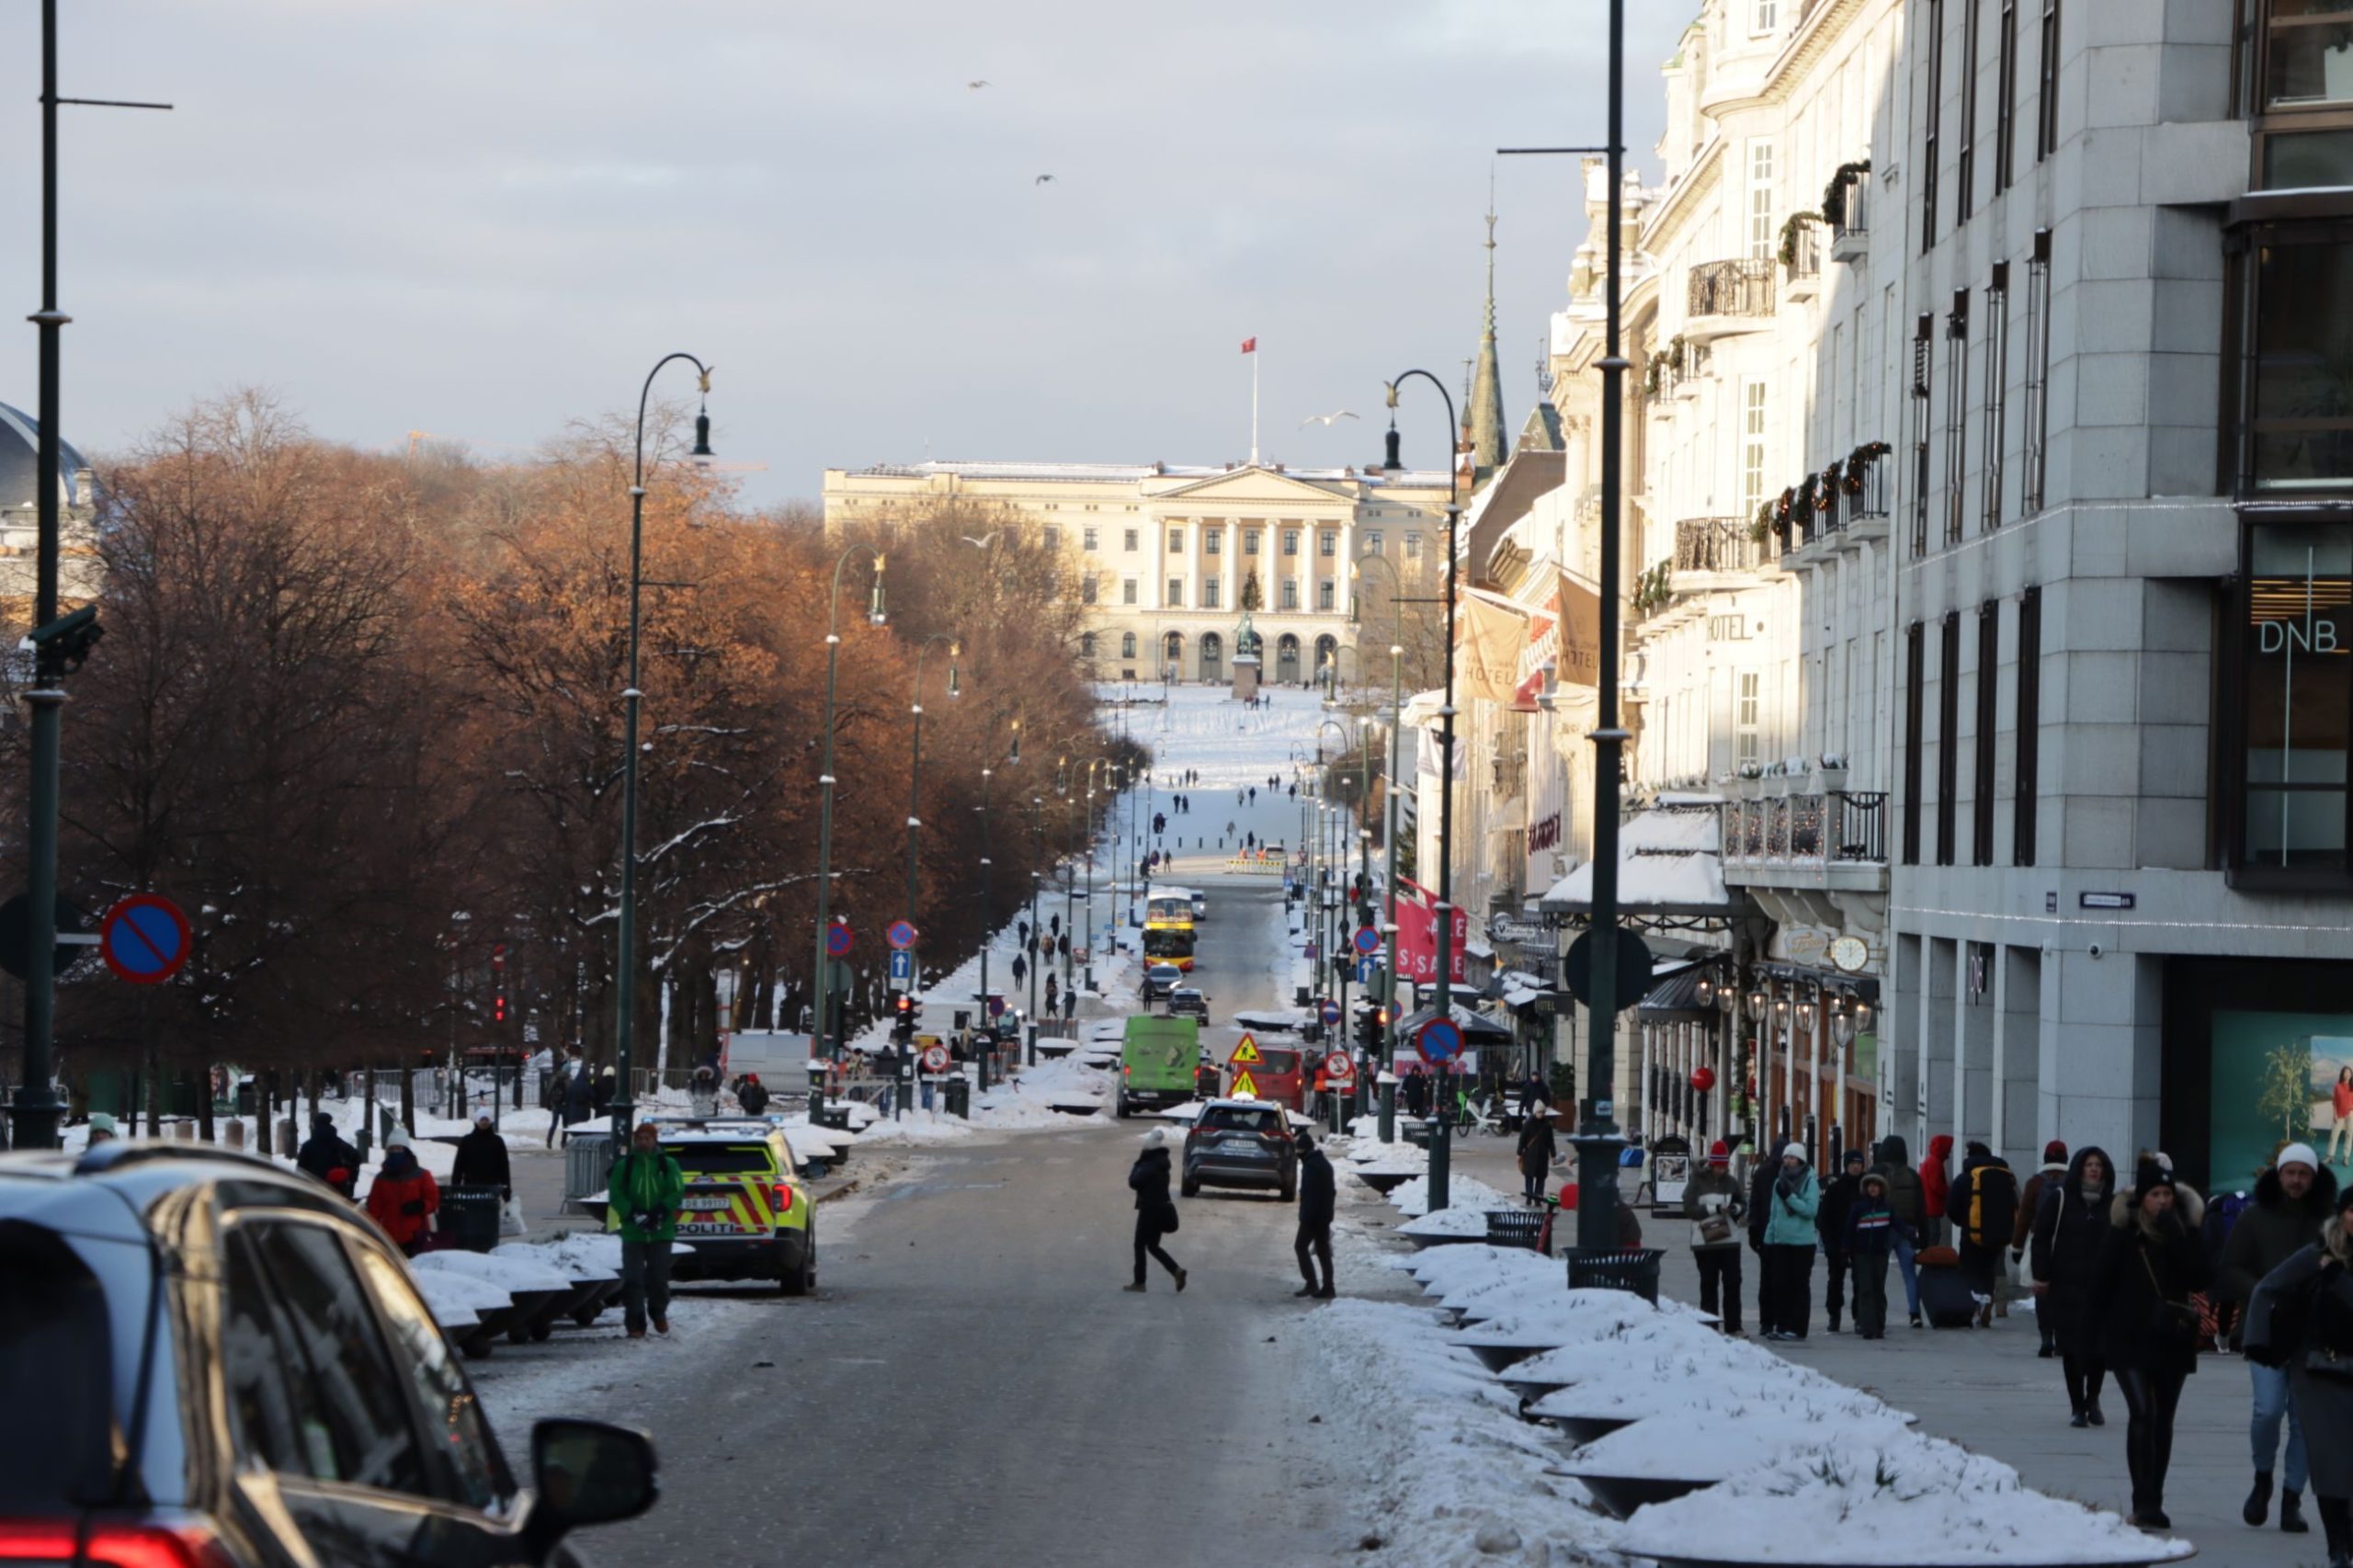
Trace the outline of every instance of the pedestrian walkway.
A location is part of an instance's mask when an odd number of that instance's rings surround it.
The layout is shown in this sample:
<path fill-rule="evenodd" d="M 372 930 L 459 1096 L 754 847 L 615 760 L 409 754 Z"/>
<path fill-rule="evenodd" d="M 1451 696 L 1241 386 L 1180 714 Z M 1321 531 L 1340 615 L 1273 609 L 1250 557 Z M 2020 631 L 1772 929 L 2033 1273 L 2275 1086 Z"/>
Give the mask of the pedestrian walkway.
<path fill-rule="evenodd" d="M 2072 1428 L 2058 1361 L 2039 1358 L 2035 1318 L 2021 1303 L 1986 1330 L 1913 1330 L 1906 1326 L 1901 1275 L 1890 1265 L 1890 1326 L 1885 1340 L 1866 1343 L 1848 1331 L 1829 1335 L 1824 1307 L 1826 1272 L 1818 1256 L 1813 1277 L 1813 1326 L 1808 1340 L 1768 1347 L 1917 1415 L 1921 1429 L 2007 1463 L 2037 1490 L 2129 1513 L 2129 1481 L 2123 1449 L 2126 1413 L 2111 1381 L 2102 1396 L 2105 1427 Z M 2277 1499 L 2268 1526 L 2250 1529 L 2238 1517 L 2252 1478 L 2248 1432 L 2251 1392 L 2245 1361 L 2234 1355 L 2208 1355 L 2188 1381 L 2179 1407 L 2165 1504 L 2176 1534 L 2194 1541 L 2202 1562 L 2234 1568 L 2325 1568 L 2327 1557 L 2312 1499 L 2304 1500 L 2312 1534 L 2290 1537 L 2277 1528 Z M 1662 1295 L 1697 1304 L 1699 1284 L 1684 1220 L 1637 1209 L 1646 1245 L 1662 1248 Z M 1472 1139 L 1456 1142 L 1454 1168 L 1508 1190 L 1513 1178 L 1509 1146 L 1502 1140 Z M 1758 1258 L 1742 1252 L 1743 1322 L 1755 1332 Z"/>

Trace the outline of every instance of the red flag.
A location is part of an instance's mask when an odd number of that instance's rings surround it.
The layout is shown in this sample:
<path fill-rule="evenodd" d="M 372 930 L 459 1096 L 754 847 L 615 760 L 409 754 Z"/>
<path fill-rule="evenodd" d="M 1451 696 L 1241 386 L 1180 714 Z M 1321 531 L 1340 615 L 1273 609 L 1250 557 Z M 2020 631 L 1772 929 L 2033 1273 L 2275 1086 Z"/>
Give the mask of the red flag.
<path fill-rule="evenodd" d="M 1256 348 L 1256 340 L 1255 335 L 1242 341 L 1241 352 L 1245 354 L 1255 353 Z"/>

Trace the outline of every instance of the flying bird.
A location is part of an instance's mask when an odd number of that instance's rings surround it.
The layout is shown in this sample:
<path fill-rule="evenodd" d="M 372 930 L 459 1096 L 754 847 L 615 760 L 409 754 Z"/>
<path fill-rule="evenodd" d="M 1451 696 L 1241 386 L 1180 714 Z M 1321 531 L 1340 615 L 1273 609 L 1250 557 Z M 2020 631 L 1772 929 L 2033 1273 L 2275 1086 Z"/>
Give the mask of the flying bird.
<path fill-rule="evenodd" d="M 1033 179 L 1033 185 L 1041 186 L 1045 184 L 1054 182 L 1056 176 L 1051 174 L 1041 174 Z"/>
<path fill-rule="evenodd" d="M 985 79 L 968 81 L 968 90 L 978 90 L 989 87 L 992 84 Z"/>
<path fill-rule="evenodd" d="M 976 539 L 970 536 L 960 536 L 963 541 L 977 548 L 985 549 L 991 547 L 1001 530 L 992 530 L 983 538 Z"/>
<path fill-rule="evenodd" d="M 1354 411 L 1339 410 L 1329 414 L 1309 416 L 1301 422 L 1302 428 L 1310 424 L 1320 424 L 1328 427 L 1340 418 L 1356 419 L 1360 418 Z"/>

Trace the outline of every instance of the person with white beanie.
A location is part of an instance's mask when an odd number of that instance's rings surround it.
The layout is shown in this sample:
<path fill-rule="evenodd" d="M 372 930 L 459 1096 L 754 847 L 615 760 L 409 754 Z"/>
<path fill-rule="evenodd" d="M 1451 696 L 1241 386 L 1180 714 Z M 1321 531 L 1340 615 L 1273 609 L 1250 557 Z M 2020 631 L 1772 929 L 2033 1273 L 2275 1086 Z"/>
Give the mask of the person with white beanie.
<path fill-rule="evenodd" d="M 1146 1290 L 1146 1256 L 1158 1260 L 1172 1277 L 1180 1294 L 1187 1284 L 1188 1274 L 1161 1245 L 1161 1238 L 1177 1230 L 1177 1213 L 1170 1194 L 1171 1161 L 1165 1131 L 1155 1128 L 1143 1138 L 1143 1148 L 1131 1170 L 1127 1183 L 1134 1193 L 1135 1228 L 1133 1244 L 1133 1279 L 1123 1290 L 1141 1293 Z"/>
<path fill-rule="evenodd" d="M 2218 1300 L 2249 1302 L 2258 1283 L 2280 1264 L 2317 1242 L 2335 1208 L 2337 1182 L 2310 1143 L 2299 1142 L 2284 1145 L 2257 1180 L 2253 1203 L 2240 1214 L 2224 1243 L 2212 1290 Z M 2302 1534 L 2310 1528 L 2300 1509 L 2310 1470 L 2303 1426 L 2287 1369 L 2249 1361 L 2253 1397 L 2250 1428 L 2255 1476 L 2241 1515 L 2248 1526 L 2267 1523 L 2284 1417 L 2287 1429 L 2284 1472 L 2279 1476 L 2281 1529 Z M 2240 1348 L 2245 1324 L 2242 1313 L 2233 1334 L 2233 1348 Z"/>
<path fill-rule="evenodd" d="M 1816 1221 L 1820 1206 L 1820 1186 L 1802 1145 L 1793 1142 L 1784 1146 L 1779 1168 L 1768 1194 L 1762 1250 L 1765 1279 L 1762 1330 L 1768 1339 L 1788 1341 L 1806 1338 L 1811 1314 L 1811 1277 L 1816 1241 Z"/>

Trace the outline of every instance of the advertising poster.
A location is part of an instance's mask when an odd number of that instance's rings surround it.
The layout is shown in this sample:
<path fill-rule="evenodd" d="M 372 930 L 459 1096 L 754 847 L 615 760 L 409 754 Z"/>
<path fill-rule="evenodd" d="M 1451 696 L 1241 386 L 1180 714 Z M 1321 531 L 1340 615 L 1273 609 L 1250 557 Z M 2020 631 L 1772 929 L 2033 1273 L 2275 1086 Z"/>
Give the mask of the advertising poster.
<path fill-rule="evenodd" d="M 2213 1057 L 2211 1082 L 2211 1179 L 2219 1188 L 2245 1185 L 2285 1141 L 2307 1141 L 2319 1150 L 2342 1181 L 2353 1168 L 2353 1016 L 2218 1010 L 2212 1016 Z"/>

